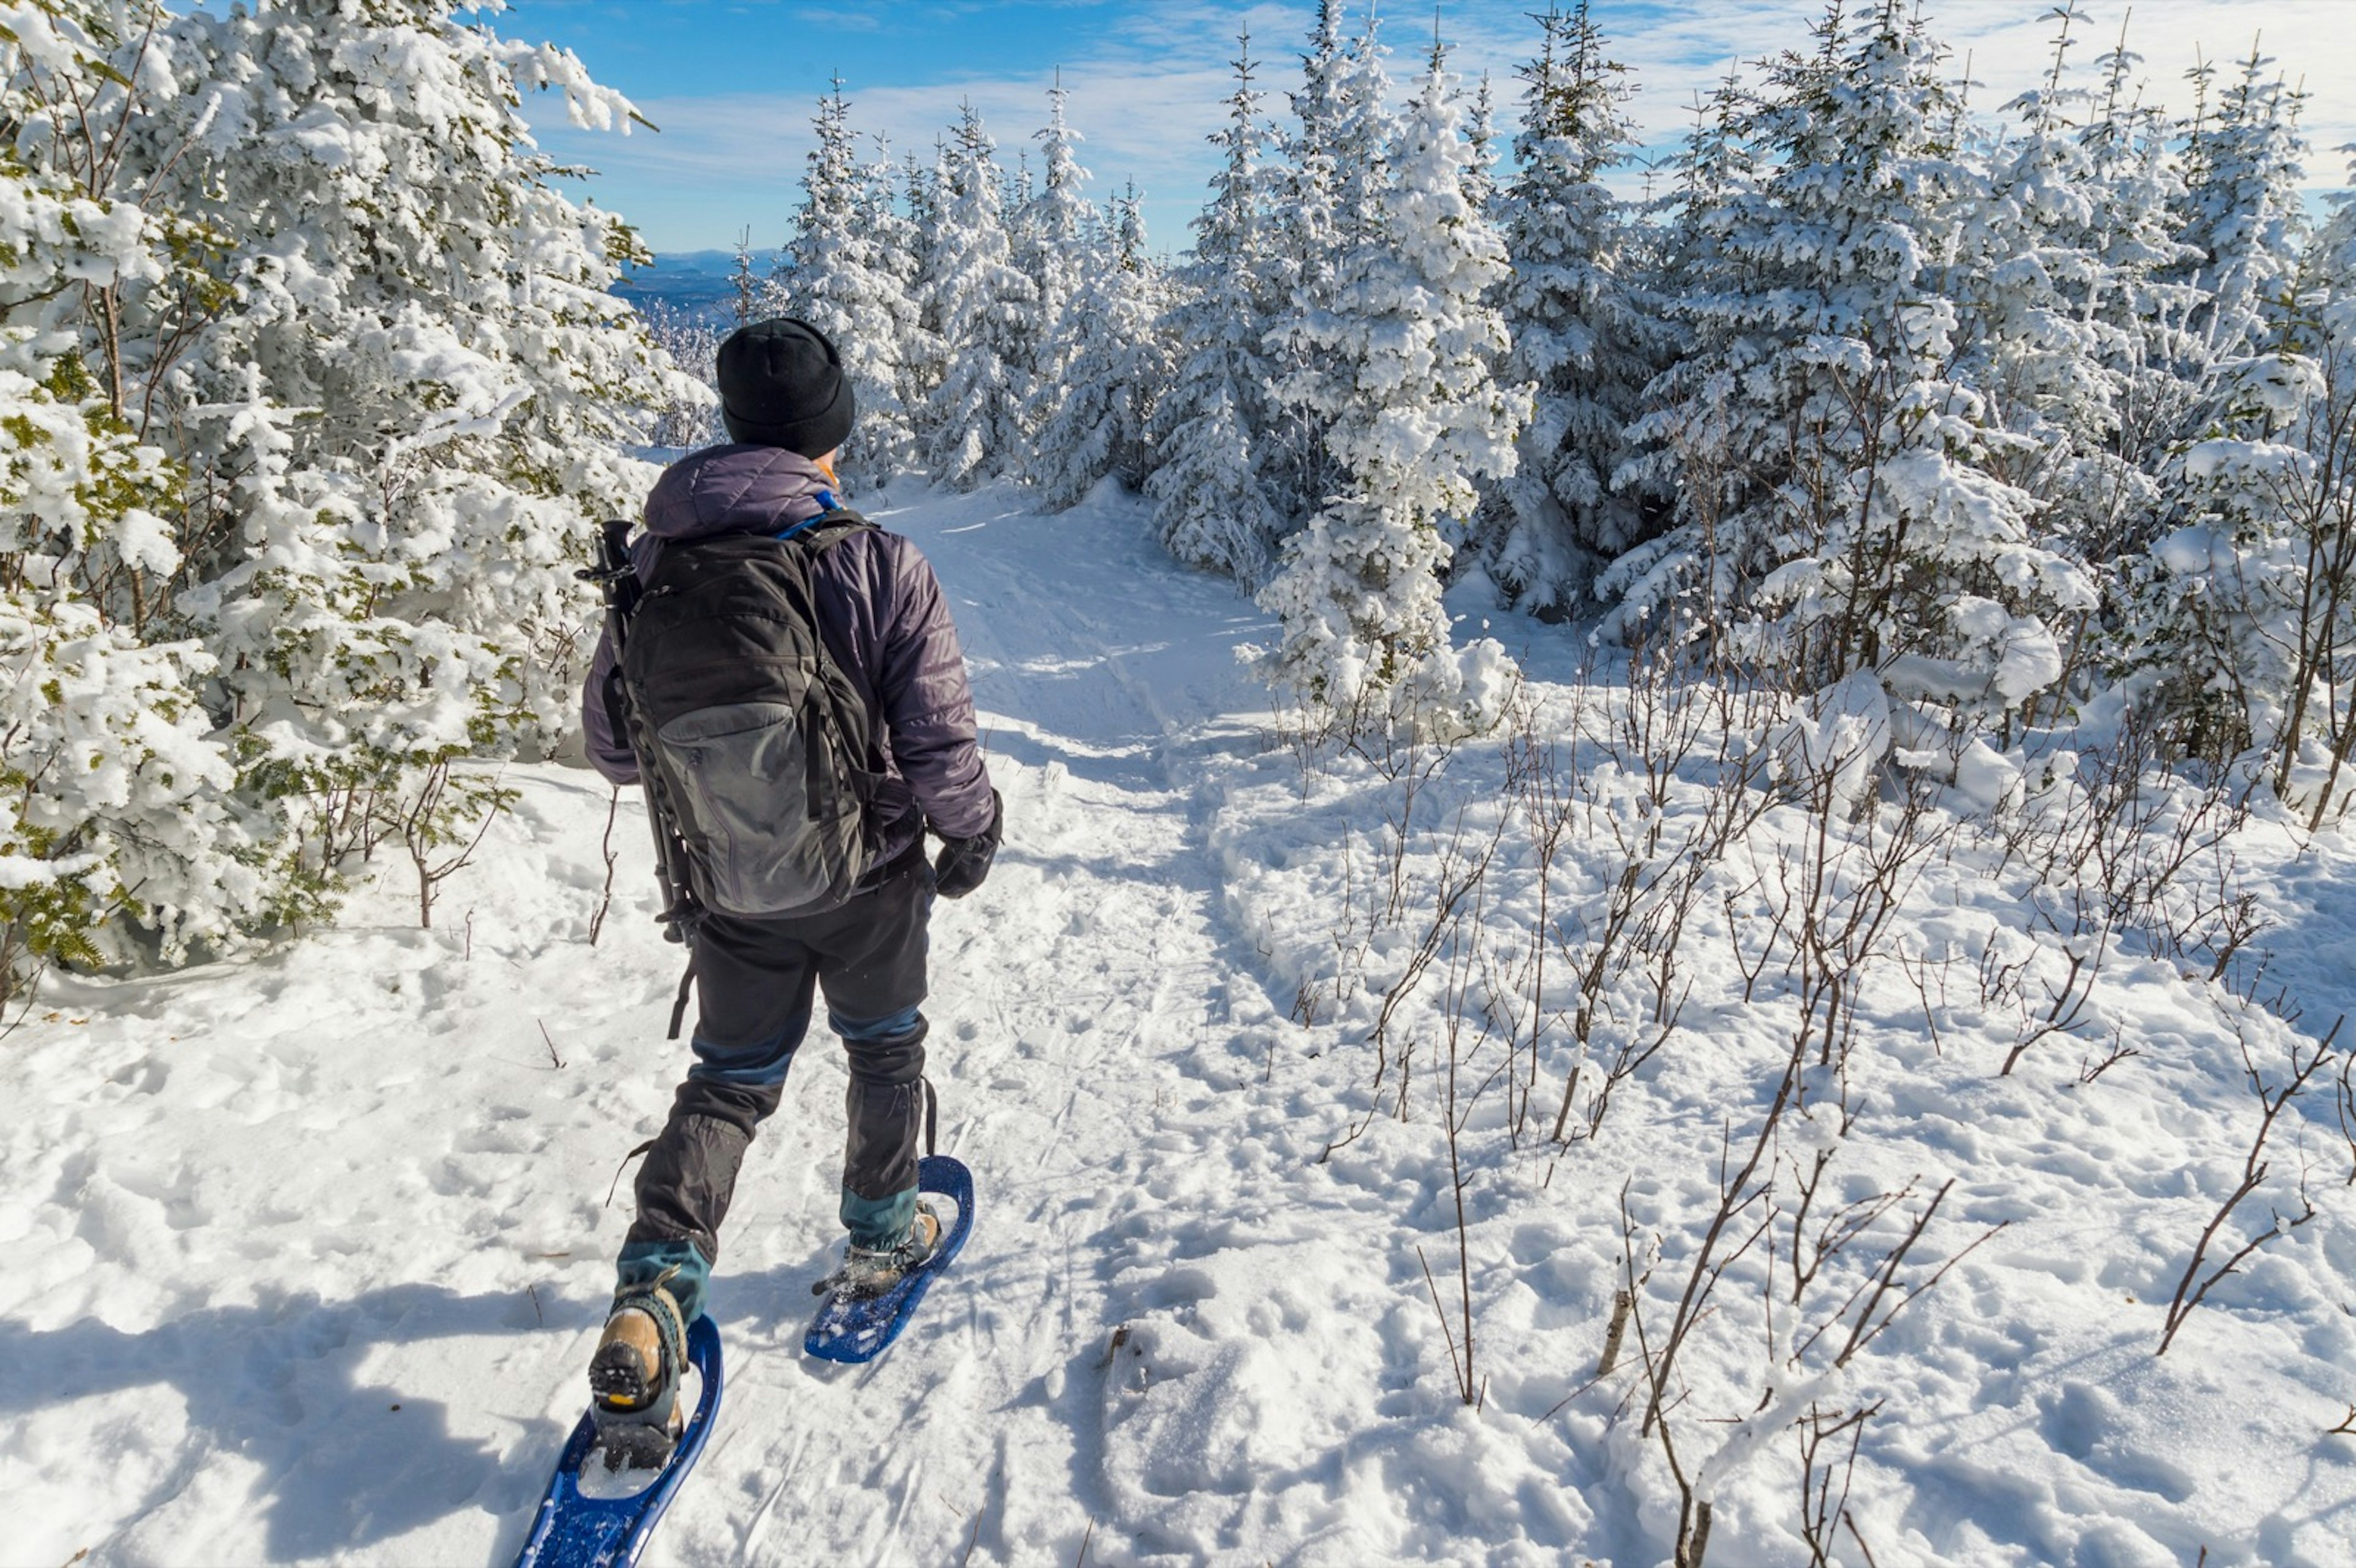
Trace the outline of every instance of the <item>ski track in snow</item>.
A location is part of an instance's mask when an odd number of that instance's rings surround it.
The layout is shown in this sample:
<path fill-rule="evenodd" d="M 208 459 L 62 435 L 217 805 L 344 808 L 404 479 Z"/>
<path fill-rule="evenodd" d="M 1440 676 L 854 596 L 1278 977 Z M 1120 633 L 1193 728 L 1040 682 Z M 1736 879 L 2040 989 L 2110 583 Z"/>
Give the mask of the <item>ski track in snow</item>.
<path fill-rule="evenodd" d="M 844 1072 L 833 1037 L 815 1029 L 741 1179 L 712 1296 L 730 1369 L 722 1424 L 648 1552 L 649 1563 L 1665 1563 L 1672 1527 L 1655 1471 L 1605 1391 L 1546 1419 L 1592 1365 L 1615 1280 L 1620 1181 L 1640 1220 L 1707 1208 L 1727 1081 L 1702 1052 L 1672 1053 L 1592 1162 L 1490 1161 L 1469 1189 L 1485 1407 L 1459 1403 L 1415 1250 L 1455 1275 L 1446 1152 L 1430 1125 L 1380 1121 L 1323 1164 L 1317 1157 L 1364 1101 L 1365 1059 L 1342 1026 L 1303 1030 L 1284 1016 L 1331 923 L 1318 877 L 1356 802 L 1303 784 L 1265 741 L 1264 699 L 1232 651 L 1269 629 L 1226 585 L 1172 567 L 1127 501 L 1042 519 L 992 491 L 873 509 L 936 560 L 963 634 L 1010 837 L 985 888 L 935 912 L 930 1072 L 942 1093 L 941 1144 L 977 1172 L 975 1236 L 897 1348 L 864 1368 L 802 1358 L 809 1285 L 834 1259 Z M 654 929 L 643 819 L 625 804 L 612 918 L 592 949 L 607 793 L 592 773 L 554 765 L 513 771 L 523 797 L 420 932 L 406 876 L 392 867 L 337 928 L 255 961 L 131 981 L 59 980 L 1 1051 L 0 1353 L 14 1416 L 0 1436 L 6 1563 L 503 1563 L 574 1420 L 629 1201 L 622 1154 L 659 1125 L 687 1049 L 661 1041 L 680 960 Z M 1889 1183 L 1944 1162 L 1965 1220 L 2017 1222 L 1887 1336 L 1913 1381 L 1860 1466 L 1857 1504 L 1882 1564 L 2076 1564 L 2355 1563 L 2356 1445 L 2312 1436 L 2356 1396 L 2355 1247 L 2337 1211 L 2256 1261 L 2236 1302 L 2204 1307 L 2164 1362 L 2149 1328 L 2240 1132 L 2197 1101 L 2201 1022 L 2146 976 L 2151 1062 L 2115 1094 L 2032 1093 L 1907 1034 L 1895 1008 L 1871 1092 L 1906 1136 L 1865 1173 Z M 2311 1016 L 2356 1009 L 2356 859 L 2330 838 L 2274 862 L 2270 944 Z M 1712 1568 L 1800 1563 L 1781 1451 L 1723 1489 Z M 2030 1150 L 2036 1179 L 1971 1168 L 1992 1147 Z M 1705 1395 L 1753 1386 L 1704 1360 L 1694 1373 Z M 1739 1055 L 1752 1022 L 1729 1013 L 1712 1043 Z M 1987 893 L 1956 872 L 1956 931 Z M 1563 678 L 1569 656 L 1533 649 L 1533 674 Z"/>

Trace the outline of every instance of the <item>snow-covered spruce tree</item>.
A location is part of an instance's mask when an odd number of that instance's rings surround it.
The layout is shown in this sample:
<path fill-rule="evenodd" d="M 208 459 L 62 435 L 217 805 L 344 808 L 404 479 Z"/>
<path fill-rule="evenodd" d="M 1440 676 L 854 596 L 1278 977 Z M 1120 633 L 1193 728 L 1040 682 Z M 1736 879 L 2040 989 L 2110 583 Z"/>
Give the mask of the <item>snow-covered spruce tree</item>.
<path fill-rule="evenodd" d="M 889 158 L 888 145 L 879 141 L 877 160 L 868 165 L 862 208 L 871 230 L 878 238 L 886 268 L 916 311 L 899 348 L 898 400 L 907 417 L 917 467 L 931 428 L 927 422 L 933 396 L 945 368 L 945 347 L 929 317 L 924 279 L 937 228 L 935 194 L 939 160 L 929 169 L 911 151 L 895 168 Z"/>
<path fill-rule="evenodd" d="M 2180 240 L 2182 177 L 2170 144 L 2177 129 L 2161 111 L 2140 101 L 2134 83 L 2140 58 L 2129 51 L 2124 27 L 2115 47 L 2096 63 L 2102 88 L 2083 101 L 2062 71 L 2064 32 L 2044 91 L 2019 103 L 2025 122 L 2014 156 L 1995 158 L 1987 225 L 1979 231 L 1987 275 L 2012 263 L 2004 249 L 2012 239 L 2040 252 L 2034 273 L 2008 275 L 2013 293 L 1984 294 L 1966 308 L 1986 315 L 1965 325 L 1976 357 L 1960 372 L 1988 387 L 2003 423 L 2044 443 L 1998 462 L 2047 503 L 2046 527 L 2076 559 L 2096 567 L 2147 552 L 2160 507 L 2159 474 L 2199 399 L 2208 354 L 2193 326 L 2207 296 L 2186 278 L 2201 252 Z M 2015 237 L 2004 234 L 2007 208 L 2020 208 Z M 2070 116 L 2083 110 L 2085 123 L 2071 132 Z"/>
<path fill-rule="evenodd" d="M 2101 120 L 2117 112 L 2112 97 L 2073 84 L 2067 63 L 2080 17 L 2073 0 L 2055 13 L 2061 25 L 2045 80 L 2007 107 L 2019 120 L 2008 137 L 1987 147 L 1985 192 L 1958 227 L 1960 249 L 1954 272 L 1959 313 L 1957 378 L 1978 389 L 1993 419 L 2013 440 L 1992 442 L 1984 462 L 1989 472 L 2042 502 L 2041 526 L 2081 560 L 2117 547 L 2130 518 L 2149 507 L 2153 489 L 2137 459 L 2122 450 L 2135 366 L 2148 358 L 2149 327 L 2135 314 L 2151 303 L 2145 262 L 2178 253 L 2117 244 L 2106 227 L 2115 210 L 2100 156 L 2126 128 Z"/>
<path fill-rule="evenodd" d="M 2299 555 L 2297 613 L 2285 617 L 2290 649 L 2286 713 L 2278 741 L 2274 785 L 2278 797 L 2293 799 L 2295 765 L 2321 758 L 2321 778 L 2298 784 L 2311 794 L 2309 826 L 2316 828 L 2342 805 L 2351 762 L 2356 759 L 2356 169 L 2347 188 L 2333 198 L 2337 210 L 2306 257 L 2286 325 L 2286 347 L 2313 367 L 2289 438 L 2298 450 L 2279 493 Z"/>
<path fill-rule="evenodd" d="M 691 449 L 726 441 L 713 386 L 717 348 L 728 329 L 711 315 L 658 300 L 640 302 L 637 308 L 654 342 L 672 363 L 691 378 L 666 402 L 651 410 L 646 442 L 650 448 L 668 450 Z"/>
<path fill-rule="evenodd" d="M 898 191 L 913 234 L 919 279 L 938 231 L 939 195 L 943 184 L 948 150 L 947 136 L 937 134 L 934 159 L 928 167 L 913 150 L 905 155 L 898 175 Z"/>
<path fill-rule="evenodd" d="M 1030 361 L 1023 367 L 1033 389 L 1023 421 L 1030 439 L 1026 468 L 1046 455 L 1039 435 L 1058 411 L 1066 392 L 1066 373 L 1089 325 L 1072 318 L 1072 305 L 1102 254 L 1093 241 L 1094 214 L 1082 190 L 1090 175 L 1078 164 L 1074 148 L 1083 138 L 1068 125 L 1066 115 L 1068 92 L 1060 86 L 1060 73 L 1050 93 L 1050 123 L 1033 136 L 1041 144 L 1043 173 L 1040 188 L 1022 204 L 1012 232 L 1014 262 L 1038 290 Z"/>
<path fill-rule="evenodd" d="M 1294 123 L 1280 143 L 1280 160 L 1269 172 L 1273 181 L 1264 248 L 1269 287 L 1288 304 L 1298 291 L 1321 299 L 1330 294 L 1341 222 L 1338 138 L 1345 109 L 1343 99 L 1345 51 L 1340 0 L 1319 0 L 1307 51 L 1301 56 L 1302 83 L 1288 94 Z"/>
<path fill-rule="evenodd" d="M 2329 421 L 2324 335 L 2310 308 L 2303 324 L 2297 276 L 2305 226 L 2296 190 L 2306 146 L 2297 126 L 2299 99 L 2263 75 L 2270 63 L 2254 52 L 2214 115 L 2197 118 L 2186 149 L 2185 239 L 2199 253 L 2191 282 L 2200 297 L 2177 368 L 2197 394 L 2156 475 L 2159 496 L 2150 553 L 2130 562 L 2120 595 L 2130 606 L 2128 658 L 2154 682 L 2196 752 L 2221 761 L 2250 747 L 2276 761 L 2276 775 L 2286 786 L 2312 688 L 2329 677 L 2318 655 L 2340 634 L 2321 615 L 2338 589 L 2317 531 L 2319 485 L 2310 445 L 2333 446 L 2310 433 Z M 2311 283 L 2307 293 L 2323 298 L 2329 287 Z"/>
<path fill-rule="evenodd" d="M 266 808 L 285 913 L 326 907 L 348 855 L 392 837 L 421 860 L 421 904 L 430 917 L 429 862 L 497 800 L 490 784 L 451 769 L 461 757 L 551 746 L 570 728 L 587 617 L 571 574 L 596 518 L 633 512 L 653 471 L 621 450 L 642 437 L 639 411 L 680 391 L 681 379 L 609 288 L 621 263 L 645 255 L 620 220 L 560 195 L 519 111 L 523 91 L 556 89 L 583 123 L 613 125 L 631 112 L 565 52 L 511 42 L 458 19 L 455 0 L 259 0 L 247 10 L 171 18 L 134 68 L 175 82 L 129 116 L 120 175 L 153 206 L 210 235 L 202 298 L 166 283 L 132 291 L 91 324 L 123 372 L 141 432 L 187 470 L 173 536 L 181 561 L 169 587 L 173 634 L 198 637 L 215 662 L 206 704 L 234 748 L 241 802 Z"/>
<path fill-rule="evenodd" d="M 1264 656 L 1269 673 L 1314 709 L 1343 726 L 1397 721 L 1445 730 L 1478 730 L 1500 711 L 1512 665 L 1494 641 L 1452 647 L 1440 580 L 1450 554 L 1440 526 L 1471 512 L 1475 477 L 1510 472 L 1515 433 L 1530 411 L 1527 391 L 1499 388 L 1493 370 L 1507 346 L 1502 319 L 1487 297 L 1507 272 L 1503 242 L 1493 225 L 1467 201 L 1463 183 L 1473 154 L 1462 131 L 1451 82 L 1438 50 L 1385 162 L 1393 180 L 1381 193 L 1366 235 L 1342 258 L 1332 308 L 1301 318 L 1295 329 L 1308 359 L 1277 391 L 1320 421 L 1343 486 L 1286 545 L 1280 568 L 1258 602 L 1282 620 L 1282 645 Z"/>
<path fill-rule="evenodd" d="M 734 262 L 730 275 L 731 293 L 731 315 L 734 325 L 740 327 L 765 315 L 773 293 L 775 265 L 766 275 L 756 263 L 751 242 L 750 229 L 742 231 L 734 247 Z"/>
<path fill-rule="evenodd" d="M 1692 615 L 1733 656 L 1779 670 L 1804 690 L 1871 671 L 1897 696 L 1933 702 L 1950 720 L 2009 710 L 2058 678 L 2063 660 L 2049 617 L 2093 605 L 2095 592 L 2085 571 L 2039 541 L 2034 498 L 1990 472 L 1990 451 L 2001 439 L 1983 397 L 1953 377 L 1957 315 L 1949 276 L 1981 184 L 1943 140 L 1954 120 L 1936 48 L 1901 0 L 1880 0 L 1855 23 L 1832 7 L 1813 54 L 1779 59 L 1746 133 L 1772 165 L 1754 191 L 1738 189 L 1692 216 L 1715 262 L 1716 287 L 1681 304 L 1694 336 L 1687 357 L 1647 395 L 1662 400 L 1636 432 L 1688 469 L 1676 527 L 1613 563 L 1602 584 L 1623 594 L 1612 625 L 1625 635 L 1674 608 Z"/>
<path fill-rule="evenodd" d="M 215 661 L 170 622 L 167 592 L 182 564 L 171 520 L 183 502 L 184 472 L 155 446 L 139 442 L 127 396 L 137 389 L 118 360 L 92 359 L 82 319 L 118 309 L 126 292 L 170 285 L 203 293 L 206 281 L 183 261 L 206 237 L 121 197 L 111 174 L 128 78 L 109 59 L 162 20 L 152 7 L 57 4 L 0 5 L 0 1005 L 13 999 L 51 962 L 95 965 L 154 944 L 166 958 L 230 937 L 268 901 L 251 837 L 230 795 L 237 771 L 200 698 Z M 102 103 L 114 112 L 95 127 L 82 111 Z"/>
<path fill-rule="evenodd" d="M 1388 184 L 1387 152 L 1395 129 L 1388 105 L 1390 85 L 1376 19 L 1370 9 L 1362 33 L 1344 43 L 1340 0 L 1320 0 L 1301 88 L 1290 96 L 1297 122 L 1286 144 L 1290 177 L 1275 202 L 1267 252 L 1272 293 L 1280 302 L 1266 336 L 1274 384 L 1290 384 L 1301 371 L 1325 371 L 1306 323 L 1333 308 L 1344 257 L 1378 233 L 1380 197 Z M 1258 438 L 1260 468 L 1273 504 L 1293 528 L 1319 509 L 1344 482 L 1318 417 L 1308 407 L 1275 399 Z"/>
<path fill-rule="evenodd" d="M 2285 786 L 2301 739 L 2301 706 L 2334 675 L 2332 652 L 2350 634 L 2334 612 L 2348 592 L 2329 475 L 2308 449 L 2310 431 L 2328 429 L 2345 388 L 2331 396 L 2316 360 L 2288 352 L 2244 360 L 2219 378 L 2209 407 L 2211 436 L 2190 443 L 2162 475 L 2166 526 L 2145 562 L 2131 562 L 2126 599 L 2137 615 L 2129 624 L 2128 665 L 2140 675 L 2143 701 L 2178 720 L 2182 744 L 2193 754 L 2222 763 L 2247 751 L 2277 764 Z M 2337 442 L 2318 440 L 2332 456 Z"/>
<path fill-rule="evenodd" d="M 1475 92 L 1465 128 L 1466 138 L 1472 149 L 1472 160 L 1463 181 L 1466 197 L 1475 211 L 1494 219 L 1499 193 L 1495 172 L 1500 158 L 1496 145 L 1495 106 L 1491 79 L 1484 70 Z"/>
<path fill-rule="evenodd" d="M 939 365 L 938 344 L 924 329 L 919 280 L 925 257 L 917 225 L 900 199 L 901 169 L 894 164 L 888 139 L 879 134 L 874 139 L 874 155 L 862 167 L 857 218 L 873 243 L 880 271 L 905 304 L 894 316 L 899 336 L 892 353 L 895 368 L 894 393 L 900 408 L 900 429 L 896 436 L 903 468 L 919 469 L 916 432 L 918 411 L 937 380 Z"/>
<path fill-rule="evenodd" d="M 1033 198 L 1034 186 L 1030 167 L 1028 148 L 1017 148 L 1017 168 L 1012 177 L 1001 179 L 1001 223 L 1012 239 L 1019 230 L 1023 214 Z"/>
<path fill-rule="evenodd" d="M 1634 499 L 1645 517 L 1644 537 L 1649 539 L 1676 521 L 1716 517 L 1727 479 L 1710 471 L 1711 458 L 1680 436 L 1676 420 L 1656 417 L 1685 396 L 1708 368 L 1694 351 L 1693 324 L 1684 304 L 1740 286 L 1740 263 L 1727 252 L 1718 218 L 1738 197 L 1757 191 L 1760 176 L 1748 132 L 1753 95 L 1738 69 L 1730 69 L 1708 93 L 1697 93 L 1691 107 L 1694 122 L 1672 164 L 1676 177 L 1666 195 L 1647 197 L 1634 224 L 1622 232 L 1643 251 L 1635 270 L 1647 307 L 1647 358 L 1660 368 L 1639 394 L 1637 419 L 1620 432 L 1625 458 L 1609 478 L 1610 488 Z M 1590 586 L 1590 596 L 1601 599 L 1615 590 Z"/>
<path fill-rule="evenodd" d="M 1001 174 L 980 115 L 969 103 L 943 155 L 934 197 L 935 231 L 923 282 L 926 325 L 942 342 L 942 378 L 933 393 L 923 438 L 926 466 L 935 481 L 966 490 L 1019 467 L 1027 449 L 1021 417 L 1031 390 L 1024 368 L 1032 358 L 1037 304 L 1037 286 L 1012 263 L 1010 241 L 1002 220 Z"/>
<path fill-rule="evenodd" d="M 1268 142 L 1246 34 L 1241 37 L 1226 123 L 1210 138 L 1223 154 L 1209 203 L 1193 223 L 1196 240 L 1190 261 L 1180 270 L 1159 332 L 1176 359 L 1174 374 L 1154 410 L 1156 464 L 1143 486 L 1155 504 L 1156 529 L 1177 559 L 1226 573 L 1250 590 L 1261 586 L 1286 522 L 1269 498 L 1262 474 L 1270 362 L 1264 342 L 1272 305 L 1273 275 L 1267 249 L 1269 223 Z"/>
<path fill-rule="evenodd" d="M 2078 0 L 2070 0 L 2054 14 L 2060 27 L 2042 83 L 2006 106 L 2019 124 L 1988 149 L 1984 197 L 1958 229 L 1962 246 L 1955 272 L 1967 354 L 1978 385 L 2001 410 L 2009 427 L 2033 439 L 2041 461 L 2065 458 L 2106 437 L 2114 426 L 2113 389 L 2099 363 L 2103 333 L 2091 310 L 2116 283 L 2099 251 L 2101 210 L 2092 154 L 2082 133 L 2094 92 L 2073 85 L 2067 72 Z"/>
<path fill-rule="evenodd" d="M 779 276 L 784 312 L 809 322 L 838 346 L 860 415 L 838 461 L 840 473 L 853 484 L 886 482 L 914 463 L 914 433 L 902 393 L 909 376 L 902 357 L 917 327 L 917 310 L 889 250 L 905 235 L 895 224 L 878 222 L 875 170 L 860 165 L 841 78 L 814 117 L 816 144 L 807 158 L 802 201 Z"/>
<path fill-rule="evenodd" d="M 1137 484 L 1151 465 L 1153 402 L 1171 379 L 1173 354 L 1161 331 L 1166 292 L 1163 277 L 1145 252 L 1146 236 L 1134 187 L 1116 200 L 1066 318 L 1080 326 L 1061 373 L 1066 391 L 1039 436 L 1031 477 L 1044 507 L 1052 511 L 1068 508 L 1107 475 Z"/>
<path fill-rule="evenodd" d="M 2197 253 L 2187 272 L 2206 300 L 2194 323 L 2203 358 L 2183 368 L 2190 379 L 2215 365 L 2270 350 L 2290 306 L 2290 287 L 2308 228 L 2300 194 L 2306 144 L 2297 126 L 2304 95 L 2287 87 L 2254 44 L 2237 78 L 2221 95 L 2213 117 L 2202 111 L 2187 129 L 2180 240 Z M 2193 70 L 2204 106 L 2213 91 L 2214 68 L 2205 62 Z"/>
<path fill-rule="evenodd" d="M 1507 603 L 1555 618 L 1575 608 L 1598 566 L 1638 542 L 1644 527 L 1633 495 L 1614 492 L 1611 481 L 1626 458 L 1624 431 L 1638 414 L 1641 394 L 1655 371 L 1629 255 L 1630 219 L 1603 182 L 1634 145 L 1624 68 L 1613 60 L 1584 0 L 1571 11 L 1543 14 L 1539 55 L 1522 70 L 1528 95 L 1515 149 L 1518 170 L 1502 195 L 1502 223 L 1513 271 L 1499 297 L 1513 344 L 1503 374 L 1537 389 L 1534 417 L 1519 437 L 1515 473 L 1485 487 L 1472 547 Z"/>

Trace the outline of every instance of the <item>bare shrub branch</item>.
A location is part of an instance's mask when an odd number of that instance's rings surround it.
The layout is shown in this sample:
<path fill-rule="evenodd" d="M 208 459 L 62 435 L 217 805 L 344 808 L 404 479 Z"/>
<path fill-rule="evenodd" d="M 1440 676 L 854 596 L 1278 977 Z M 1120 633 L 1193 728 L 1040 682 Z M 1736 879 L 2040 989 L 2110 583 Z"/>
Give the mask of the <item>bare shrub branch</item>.
<path fill-rule="evenodd" d="M 2303 1175 L 2297 1191 L 2299 1213 L 2287 1218 L 2277 1209 L 2269 1224 L 2253 1232 L 2221 1263 L 2209 1266 L 2210 1252 L 2235 1210 L 2265 1184 L 2271 1168 L 2265 1151 L 2282 1113 L 2335 1056 L 2331 1049 L 2340 1024 L 2303 1059 L 2296 1044 L 2290 1057 L 2291 1077 L 2278 1088 L 2269 1087 L 2252 1054 L 2245 1024 L 2237 1018 L 2234 1024 L 2251 1090 L 2260 1104 L 2260 1118 L 2238 1182 L 2203 1229 L 2168 1307 L 2163 1335 L 2155 1354 L 2164 1356 L 2182 1325 L 2213 1288 L 2263 1246 L 2311 1221 L 2318 1212 L 2307 1191 Z"/>

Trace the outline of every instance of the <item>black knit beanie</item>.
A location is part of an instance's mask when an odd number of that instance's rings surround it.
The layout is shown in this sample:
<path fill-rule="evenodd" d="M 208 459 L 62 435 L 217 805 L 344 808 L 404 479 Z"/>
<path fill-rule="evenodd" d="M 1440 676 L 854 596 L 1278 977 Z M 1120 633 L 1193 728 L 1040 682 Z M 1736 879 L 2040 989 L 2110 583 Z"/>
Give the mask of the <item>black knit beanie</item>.
<path fill-rule="evenodd" d="M 723 425 L 734 443 L 778 446 L 814 459 L 839 448 L 852 428 L 855 399 L 835 347 L 823 334 L 801 320 L 780 317 L 750 323 L 729 335 L 717 350 L 716 370 Z"/>

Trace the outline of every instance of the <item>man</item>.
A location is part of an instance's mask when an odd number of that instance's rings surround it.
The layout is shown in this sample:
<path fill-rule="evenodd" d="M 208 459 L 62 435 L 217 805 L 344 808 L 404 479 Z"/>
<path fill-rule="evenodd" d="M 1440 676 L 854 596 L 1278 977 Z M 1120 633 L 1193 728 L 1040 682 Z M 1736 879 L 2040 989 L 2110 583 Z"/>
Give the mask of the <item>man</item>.
<path fill-rule="evenodd" d="M 808 560 L 819 633 L 865 708 L 874 786 L 864 814 L 873 867 L 844 901 L 808 912 L 747 918 L 711 910 L 690 936 L 700 1013 L 692 1041 L 696 1059 L 636 1180 L 637 1215 L 619 1254 L 615 1305 L 591 1368 L 595 1411 L 611 1450 L 657 1464 L 669 1448 L 686 1328 L 700 1314 L 741 1159 L 755 1127 L 774 1111 L 819 990 L 849 1055 L 848 1142 L 840 1211 L 850 1244 L 832 1287 L 854 1295 L 879 1295 L 933 1253 L 941 1223 L 916 1198 L 916 1144 L 923 1114 L 926 923 L 933 893 L 957 899 L 981 885 L 1000 840 L 1001 812 L 979 749 L 966 669 L 948 607 L 928 562 L 908 539 L 866 526 L 833 537 Z M 695 452 L 669 467 L 652 489 L 631 557 L 641 582 L 652 580 L 665 549 L 737 534 L 787 536 L 838 510 L 831 458 L 851 429 L 855 401 L 833 344 L 808 324 L 780 317 L 740 327 L 718 349 L 717 381 L 729 443 Z M 608 689 L 616 664 L 610 641 L 601 645 L 584 694 L 590 760 L 616 784 L 637 781 L 640 761 L 614 724 Z M 922 837 L 928 827 L 945 841 L 937 864 L 926 864 Z"/>

